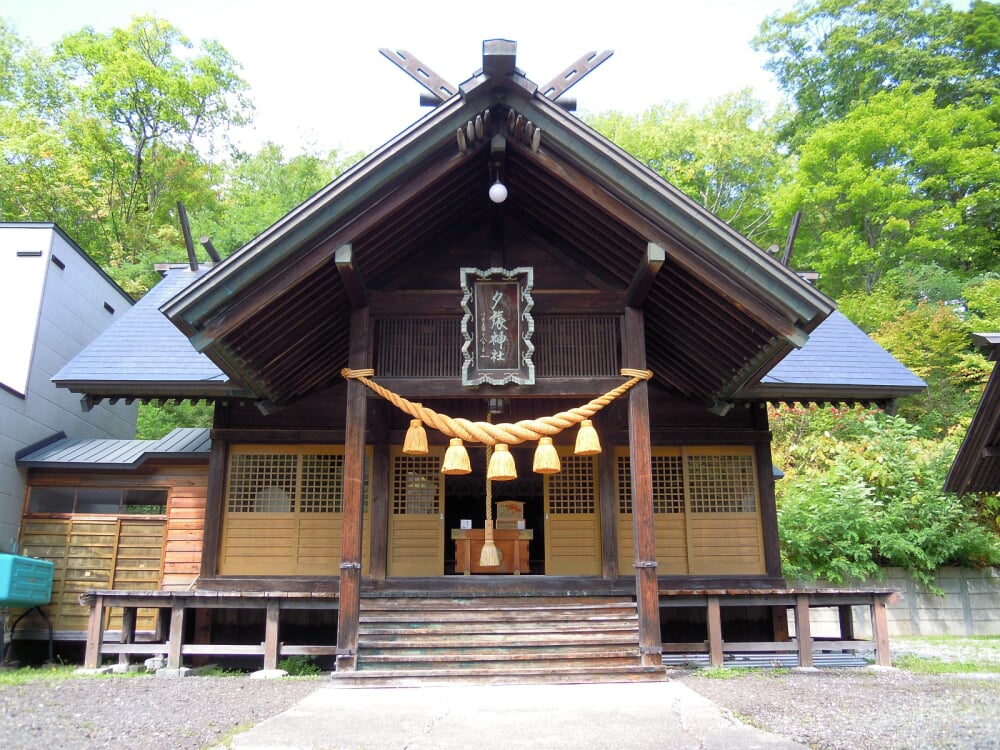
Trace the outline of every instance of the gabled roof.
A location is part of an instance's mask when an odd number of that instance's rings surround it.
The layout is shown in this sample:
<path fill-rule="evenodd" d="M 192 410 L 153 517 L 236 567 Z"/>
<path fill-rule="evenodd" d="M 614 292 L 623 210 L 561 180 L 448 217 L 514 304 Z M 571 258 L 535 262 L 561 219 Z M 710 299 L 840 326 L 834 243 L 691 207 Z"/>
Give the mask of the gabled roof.
<path fill-rule="evenodd" d="M 979 405 L 957 454 L 945 483 L 944 490 L 961 494 L 968 492 L 1000 493 L 1000 333 L 980 333 L 973 335 L 973 342 L 977 347 L 988 348 L 990 359 L 996 362 Z"/>
<path fill-rule="evenodd" d="M 210 431 L 206 428 L 177 428 L 162 438 L 154 440 L 74 439 L 63 436 L 40 447 L 34 447 L 17 454 L 16 462 L 19 468 L 76 469 L 99 469 L 118 470 L 133 469 L 150 460 L 159 459 L 186 459 L 207 460 L 211 446 Z"/>
<path fill-rule="evenodd" d="M 456 238 L 482 227 L 500 228 L 491 237 L 515 232 L 577 272 L 593 292 L 645 310 L 647 358 L 656 375 L 654 385 L 706 406 L 732 397 L 762 376 L 765 368 L 799 345 L 833 309 L 833 303 L 642 164 L 558 106 L 512 65 L 504 74 L 477 72 L 447 101 L 343 175 L 163 306 L 162 310 L 216 366 L 261 399 L 282 405 L 335 383 L 348 358 L 349 315 L 353 306 L 366 305 L 377 315 L 383 291 L 405 288 L 406 276 Z M 504 139 L 502 170 L 510 198 L 498 208 L 487 199 L 494 132 Z M 649 271 L 655 247 L 666 253 L 657 273 Z M 441 289 L 455 289 L 456 280 L 441 279 Z"/>
<path fill-rule="evenodd" d="M 194 351 L 189 341 L 159 310 L 159 306 L 210 271 L 206 266 L 195 271 L 185 268 L 171 268 L 163 280 L 154 287 L 123 316 L 105 330 L 54 376 L 53 381 L 59 386 L 94 397 L 214 397 L 231 395 L 238 387 L 209 358 Z"/>
<path fill-rule="evenodd" d="M 750 398 L 756 397 L 777 401 L 795 401 L 832 400 L 880 402 L 925 391 L 926 384 L 880 346 L 840 312 L 835 311 L 811 334 L 806 346 L 790 353 L 764 376 L 758 384 L 740 395 Z"/>

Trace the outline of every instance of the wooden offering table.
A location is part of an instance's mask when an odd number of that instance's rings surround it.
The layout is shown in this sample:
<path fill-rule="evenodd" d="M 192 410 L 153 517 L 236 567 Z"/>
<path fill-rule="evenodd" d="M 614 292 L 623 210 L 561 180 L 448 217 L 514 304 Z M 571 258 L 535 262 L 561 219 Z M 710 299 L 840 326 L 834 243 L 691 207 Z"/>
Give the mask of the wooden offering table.
<path fill-rule="evenodd" d="M 530 572 L 528 542 L 534 537 L 531 529 L 497 529 L 493 531 L 494 542 L 500 553 L 500 567 L 484 567 L 479 565 L 480 555 L 485 539 L 485 529 L 478 529 L 451 529 L 451 537 L 455 542 L 456 572 L 468 575 L 472 573 L 501 573 L 517 575 Z"/>

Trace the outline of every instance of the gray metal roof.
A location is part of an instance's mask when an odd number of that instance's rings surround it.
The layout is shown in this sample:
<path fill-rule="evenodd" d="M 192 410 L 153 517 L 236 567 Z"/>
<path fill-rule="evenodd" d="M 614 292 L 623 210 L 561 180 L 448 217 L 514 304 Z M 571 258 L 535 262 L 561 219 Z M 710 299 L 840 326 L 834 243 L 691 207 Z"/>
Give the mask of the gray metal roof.
<path fill-rule="evenodd" d="M 155 286 L 124 315 L 104 331 L 56 374 L 52 380 L 59 386 L 81 393 L 111 396 L 155 396 L 162 397 L 227 395 L 236 385 L 206 356 L 196 351 L 187 338 L 159 310 L 159 306 L 211 270 L 205 266 L 193 272 L 187 267 L 170 269 L 160 283 Z"/>
<path fill-rule="evenodd" d="M 153 440 L 84 439 L 62 438 L 17 457 L 17 465 L 22 468 L 35 468 L 110 469 L 114 470 L 133 469 L 152 459 L 161 458 L 186 458 L 207 460 L 211 444 L 209 428 L 177 428 L 162 438 Z"/>
<path fill-rule="evenodd" d="M 779 400 L 821 398 L 829 400 L 885 400 L 923 391 L 927 385 L 841 313 L 836 310 L 813 331 L 803 347 L 790 353 L 764 376 L 758 385 L 740 395 L 771 398 Z"/>

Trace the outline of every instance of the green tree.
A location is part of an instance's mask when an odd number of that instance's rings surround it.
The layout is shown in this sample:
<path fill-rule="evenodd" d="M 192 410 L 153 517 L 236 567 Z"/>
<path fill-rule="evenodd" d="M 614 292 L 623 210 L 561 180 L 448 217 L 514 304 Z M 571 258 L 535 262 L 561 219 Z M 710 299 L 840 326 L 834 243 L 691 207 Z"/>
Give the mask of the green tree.
<path fill-rule="evenodd" d="M 236 250 L 308 198 L 361 158 L 361 154 L 342 156 L 336 150 L 325 154 L 304 153 L 288 158 L 279 145 L 268 141 L 254 154 L 238 152 L 230 159 L 216 166 L 214 173 L 217 190 L 217 204 L 192 216 L 192 221 L 200 233 L 209 236 L 221 253 L 226 254 Z"/>
<path fill-rule="evenodd" d="M 859 104 L 907 82 L 917 94 L 929 90 L 937 107 L 962 102 L 983 104 L 995 98 L 1000 80 L 1000 6 L 978 0 L 966 11 L 956 11 L 946 0 L 801 0 L 788 12 L 772 15 L 765 20 L 752 46 L 771 55 L 765 66 L 796 105 L 795 114 L 785 132 L 795 143 L 821 124 L 842 119 Z"/>
<path fill-rule="evenodd" d="M 986 111 L 962 105 L 936 106 L 932 92 L 916 93 L 907 85 L 874 96 L 839 120 L 818 128 L 801 145 L 793 178 L 782 187 L 775 203 L 779 224 L 786 223 L 797 209 L 804 211 L 796 247 L 797 266 L 819 271 L 821 287 L 834 296 L 859 288 L 869 292 L 886 272 L 904 263 L 913 266 L 933 264 L 965 275 L 995 269 L 1000 263 L 996 187 L 1000 174 L 997 126 Z"/>
<path fill-rule="evenodd" d="M 655 106 L 637 115 L 607 112 L 587 117 L 589 124 L 704 206 L 747 236 L 765 246 L 775 239 L 770 233 L 772 212 L 766 199 L 783 175 L 786 159 L 775 147 L 776 133 L 762 103 L 745 90 L 714 100 L 697 113 L 691 113 L 685 103 Z"/>
<path fill-rule="evenodd" d="M 178 199 L 193 207 L 210 204 L 212 198 L 207 165 L 198 148 L 211 150 L 228 127 L 246 124 L 250 111 L 246 83 L 238 74 L 238 64 L 218 42 L 204 41 L 196 54 L 192 42 L 170 23 L 151 17 L 136 17 L 128 27 L 101 34 L 89 27 L 63 38 L 55 47 L 52 63 L 62 72 L 66 95 L 59 109 L 71 147 L 86 156 L 92 177 L 100 186 L 99 204 L 93 207 L 105 234 L 105 245 L 91 253 L 120 280 L 133 276 L 137 266 L 144 271 L 145 257 L 166 243 L 175 243 L 180 236 L 176 229 L 163 233 L 163 228 L 177 226 L 173 212 Z"/>

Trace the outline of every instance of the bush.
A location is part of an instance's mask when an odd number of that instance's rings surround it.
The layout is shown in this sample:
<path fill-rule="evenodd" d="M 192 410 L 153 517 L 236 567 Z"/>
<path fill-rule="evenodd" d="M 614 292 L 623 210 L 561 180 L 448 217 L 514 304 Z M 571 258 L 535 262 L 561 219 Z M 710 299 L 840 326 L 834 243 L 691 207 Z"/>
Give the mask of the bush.
<path fill-rule="evenodd" d="M 983 512 L 975 497 L 960 498 L 941 489 L 958 444 L 954 433 L 941 440 L 922 439 L 917 429 L 903 418 L 859 408 L 774 410 L 775 456 L 787 475 L 777 486 L 778 518 L 786 576 L 811 580 L 821 578 L 836 582 L 876 575 L 882 566 L 898 566 L 911 572 L 916 579 L 932 587 L 935 569 L 945 565 L 982 566 L 1000 564 L 1000 541 L 988 526 L 976 522 Z"/>

